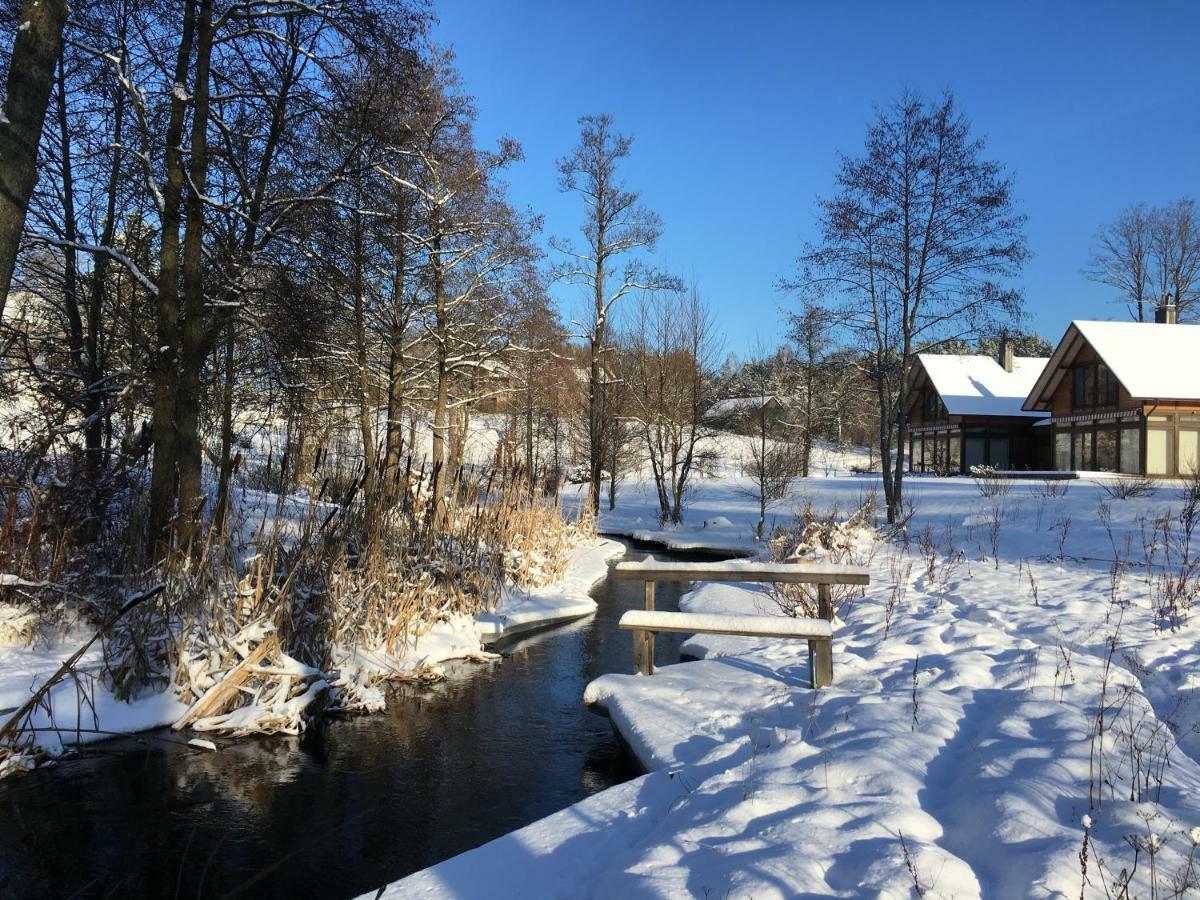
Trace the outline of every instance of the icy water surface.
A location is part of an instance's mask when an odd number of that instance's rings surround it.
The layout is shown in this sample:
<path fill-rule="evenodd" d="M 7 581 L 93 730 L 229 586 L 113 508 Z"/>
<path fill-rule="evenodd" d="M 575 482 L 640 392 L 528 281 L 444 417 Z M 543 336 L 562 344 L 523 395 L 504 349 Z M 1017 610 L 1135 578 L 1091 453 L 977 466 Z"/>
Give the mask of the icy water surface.
<path fill-rule="evenodd" d="M 549 629 L 495 648 L 506 654 L 501 662 L 454 664 L 449 679 L 430 686 L 403 685 L 391 693 L 386 713 L 329 722 L 298 738 L 220 739 L 221 752 L 206 754 L 181 745 L 169 730 L 106 743 L 56 767 L 0 782 L 0 896 L 5 898 L 84 897 L 353 897 L 501 835 L 638 774 L 604 718 L 589 713 L 580 702 L 586 683 L 603 673 L 632 671 L 632 635 L 616 628 L 621 612 L 643 605 L 641 582 L 606 580 L 592 592 L 600 607 L 593 618 Z M 679 635 L 661 634 L 655 650 L 659 665 L 679 661 Z M 659 583 L 657 608 L 674 610 L 686 584 Z"/>

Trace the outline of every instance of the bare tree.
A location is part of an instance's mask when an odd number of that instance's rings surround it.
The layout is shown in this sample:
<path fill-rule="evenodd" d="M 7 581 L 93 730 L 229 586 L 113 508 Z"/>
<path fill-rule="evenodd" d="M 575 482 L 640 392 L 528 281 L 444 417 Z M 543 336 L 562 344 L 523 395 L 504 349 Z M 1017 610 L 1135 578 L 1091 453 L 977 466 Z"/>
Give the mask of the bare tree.
<path fill-rule="evenodd" d="M 653 474 L 663 522 L 680 523 L 692 479 L 703 460 L 698 445 L 705 432 L 703 417 L 710 405 L 716 359 L 720 349 L 711 315 L 694 286 L 689 293 L 661 292 L 643 297 L 621 366 L 626 375 L 629 416 L 640 439 Z"/>
<path fill-rule="evenodd" d="M 637 255 L 638 251 L 652 251 L 663 229 L 659 216 L 641 205 L 638 194 L 627 189 L 618 174 L 619 162 L 630 154 L 633 139 L 614 130 L 611 116 L 605 114 L 580 118 L 581 139 L 571 154 L 557 161 L 560 190 L 577 192 L 584 201 L 585 213 L 582 229 L 586 247 L 577 250 L 569 240 L 553 237 L 550 245 L 567 258 L 555 271 L 556 275 L 572 283 L 584 285 L 592 295 L 588 320 L 581 324 L 588 344 L 588 379 L 587 422 L 590 500 L 594 512 L 599 508 L 601 476 L 607 455 L 604 438 L 611 412 L 606 408 L 606 361 L 613 348 L 609 343 L 609 316 L 614 305 L 633 290 L 653 291 L 678 287 L 675 279 L 649 269 Z"/>
<path fill-rule="evenodd" d="M 1091 280 L 1111 286 L 1120 293 L 1121 300 L 1127 304 L 1132 317 L 1138 321 L 1145 321 L 1147 305 L 1153 302 L 1151 262 L 1151 230 L 1152 212 L 1143 204 L 1136 204 L 1122 211 L 1115 220 L 1099 229 L 1091 253 L 1091 261 L 1086 273 Z"/>
<path fill-rule="evenodd" d="M 1151 207 L 1141 202 L 1122 210 L 1114 220 L 1100 229 L 1091 252 L 1091 263 L 1085 271 L 1089 278 L 1118 290 L 1121 301 L 1127 304 L 1131 317 L 1140 322 L 1149 321 L 1149 311 L 1166 295 L 1172 296 L 1181 316 L 1200 299 L 1200 220 L 1194 200 L 1185 198 L 1163 207 Z"/>
<path fill-rule="evenodd" d="M 807 432 L 788 422 L 796 412 L 783 404 L 794 401 L 792 373 L 779 353 L 768 356 L 763 346 L 756 347 L 755 357 L 744 365 L 741 383 L 750 390 L 750 396 L 741 399 L 742 403 L 737 416 L 739 429 L 749 437 L 749 459 L 744 468 L 753 486 L 746 493 L 758 502 L 759 514 L 755 536 L 761 541 L 764 535 L 767 512 L 770 504 L 784 498 L 792 484 L 803 474 L 805 447 L 811 448 L 811 440 Z"/>
<path fill-rule="evenodd" d="M 1194 200 L 1185 198 L 1155 210 L 1151 220 L 1150 237 L 1154 267 L 1153 274 L 1160 297 L 1171 295 L 1181 317 L 1200 300 L 1200 217 Z"/>
<path fill-rule="evenodd" d="M 791 316 L 790 339 L 795 351 L 794 366 L 796 370 L 799 395 L 791 405 L 789 420 L 799 431 L 799 452 L 800 474 L 804 477 L 809 477 L 815 440 L 822 433 L 836 402 L 829 385 L 829 355 L 832 349 L 835 318 L 832 312 L 819 304 L 810 301 L 802 303 L 800 312 Z"/>
<path fill-rule="evenodd" d="M 888 519 L 893 522 L 902 502 L 903 448 L 907 435 L 907 376 L 916 354 L 951 339 L 979 333 L 1020 312 L 1020 294 L 999 282 L 1016 274 L 1028 253 L 1022 231 L 1025 218 L 1015 210 L 1011 180 L 997 163 L 983 159 L 984 143 L 971 135 L 970 125 L 949 93 L 932 102 L 908 92 L 878 114 L 867 130 L 865 153 L 859 157 L 844 157 L 837 177 L 838 193 L 820 204 L 820 241 L 802 256 L 803 275 L 795 285 L 811 296 L 839 301 L 842 320 L 860 346 L 879 399 L 879 437 Z"/>

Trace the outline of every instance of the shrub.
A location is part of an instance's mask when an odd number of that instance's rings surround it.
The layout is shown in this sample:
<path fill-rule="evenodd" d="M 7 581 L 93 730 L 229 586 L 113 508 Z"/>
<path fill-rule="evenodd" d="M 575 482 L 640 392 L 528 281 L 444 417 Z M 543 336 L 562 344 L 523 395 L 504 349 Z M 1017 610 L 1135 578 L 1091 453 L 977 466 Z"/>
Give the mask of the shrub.
<path fill-rule="evenodd" d="M 1012 486 L 1012 480 L 999 473 L 993 466 L 973 466 L 971 472 L 975 483 L 982 496 L 989 498 L 1004 496 L 1010 493 Z"/>
<path fill-rule="evenodd" d="M 1156 486 L 1154 480 L 1144 477 L 1131 477 L 1103 481 L 1100 486 L 1111 498 L 1123 500 L 1152 496 L 1155 492 Z"/>

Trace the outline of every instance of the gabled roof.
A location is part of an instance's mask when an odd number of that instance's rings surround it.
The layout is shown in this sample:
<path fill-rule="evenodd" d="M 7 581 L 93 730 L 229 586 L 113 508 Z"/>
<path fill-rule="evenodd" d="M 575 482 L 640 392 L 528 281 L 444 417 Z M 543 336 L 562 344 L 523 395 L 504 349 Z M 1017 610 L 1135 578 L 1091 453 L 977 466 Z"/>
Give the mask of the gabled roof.
<path fill-rule="evenodd" d="M 1008 372 L 992 356 L 918 353 L 917 363 L 941 398 L 949 415 L 1012 417 L 1042 417 L 1044 413 L 1023 410 L 1022 405 L 1047 363 L 1045 358 L 1015 357 L 1012 372 Z"/>
<path fill-rule="evenodd" d="M 1126 322 L 1073 321 L 1060 341 L 1044 371 L 1033 386 L 1024 404 L 1025 409 L 1045 408 L 1067 369 L 1083 346 L 1089 345 L 1134 399 L 1182 400 L 1200 399 L 1200 325 L 1167 324 Z"/>
<path fill-rule="evenodd" d="M 726 398 L 715 402 L 705 415 L 706 418 L 721 418 L 758 411 L 772 404 L 782 405 L 782 399 L 776 395 L 758 395 L 760 396 Z"/>

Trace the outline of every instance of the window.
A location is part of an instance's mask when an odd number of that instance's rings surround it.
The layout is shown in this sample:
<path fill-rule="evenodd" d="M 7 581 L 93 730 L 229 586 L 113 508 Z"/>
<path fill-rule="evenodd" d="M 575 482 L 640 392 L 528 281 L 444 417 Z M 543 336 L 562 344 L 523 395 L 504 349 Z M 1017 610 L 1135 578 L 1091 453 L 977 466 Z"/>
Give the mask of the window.
<path fill-rule="evenodd" d="M 1093 433 L 1090 427 L 1078 428 L 1074 431 L 1074 443 L 1073 466 L 1075 470 L 1087 471 L 1094 469 L 1094 464 L 1092 452 L 1093 446 Z"/>
<path fill-rule="evenodd" d="M 990 465 L 995 468 L 1000 469 L 1008 469 L 1010 464 L 1009 443 L 1009 437 L 992 437 L 990 441 Z"/>
<path fill-rule="evenodd" d="M 1192 430 L 1179 430 L 1178 435 L 1178 475 L 1194 475 L 1200 466 L 1200 431 Z"/>
<path fill-rule="evenodd" d="M 1118 401 L 1118 383 L 1116 378 L 1104 363 L 1097 362 L 1078 366 L 1073 369 L 1072 400 L 1074 409 L 1090 409 L 1098 407 L 1116 406 Z"/>
<path fill-rule="evenodd" d="M 1090 366 L 1077 366 L 1073 371 L 1073 408 L 1077 409 L 1094 407 L 1094 367 Z"/>
<path fill-rule="evenodd" d="M 1072 469 L 1071 448 L 1071 431 L 1067 429 L 1060 429 L 1055 432 L 1054 455 L 1054 469 L 1061 471 L 1068 471 Z"/>
<path fill-rule="evenodd" d="M 960 471 L 961 461 L 961 435 L 957 432 L 952 432 L 949 438 L 949 454 L 947 462 L 947 467 L 950 472 L 956 473 Z"/>
<path fill-rule="evenodd" d="M 922 409 L 924 422 L 934 422 L 939 421 L 945 418 L 944 406 L 937 392 L 930 388 L 926 388 L 923 393 Z"/>
<path fill-rule="evenodd" d="M 1148 428 L 1146 434 L 1146 475 L 1169 475 L 1172 453 L 1172 432 L 1168 430 L 1159 428 Z"/>
<path fill-rule="evenodd" d="M 1096 467 L 1098 471 L 1113 472 L 1117 471 L 1117 429 L 1110 427 L 1097 429 L 1095 440 L 1095 447 Z"/>
<path fill-rule="evenodd" d="M 1141 429 L 1136 425 L 1127 425 L 1121 429 L 1120 438 L 1120 472 L 1128 474 L 1141 474 Z"/>
<path fill-rule="evenodd" d="M 984 434 L 968 432 L 965 442 L 965 456 L 964 463 L 968 473 L 972 468 L 986 464 L 986 444 Z"/>

